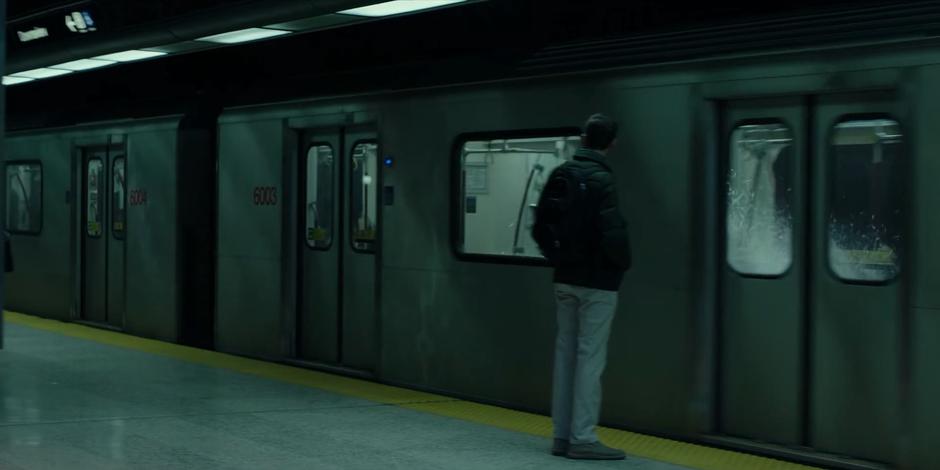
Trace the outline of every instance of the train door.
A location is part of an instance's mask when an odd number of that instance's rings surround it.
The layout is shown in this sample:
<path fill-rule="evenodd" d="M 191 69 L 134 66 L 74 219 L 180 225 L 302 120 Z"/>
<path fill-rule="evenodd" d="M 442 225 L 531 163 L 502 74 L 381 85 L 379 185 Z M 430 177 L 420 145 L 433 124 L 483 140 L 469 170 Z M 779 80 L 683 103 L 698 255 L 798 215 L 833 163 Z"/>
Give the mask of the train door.
<path fill-rule="evenodd" d="M 80 212 L 81 282 L 81 299 L 80 320 L 119 328 L 123 326 L 124 313 L 125 247 L 124 241 L 126 193 L 125 189 L 126 159 L 123 146 L 104 146 L 82 147 L 80 151 L 82 166 L 82 204 Z"/>
<path fill-rule="evenodd" d="M 899 430 L 900 334 L 904 319 L 903 272 L 902 256 L 905 244 L 905 209 L 911 205 L 905 196 L 907 163 L 904 152 L 901 111 L 893 96 L 864 95 L 820 97 L 815 108 L 814 129 L 816 137 L 814 146 L 818 169 L 812 177 L 818 194 L 813 200 L 813 251 L 820 254 L 814 258 L 811 311 L 812 350 L 809 440 L 812 446 L 826 451 L 893 463 Z"/>
<path fill-rule="evenodd" d="M 893 461 L 897 425 L 898 335 L 902 309 L 900 284 L 903 238 L 903 147 L 896 102 L 891 95 L 870 94 L 775 100 L 733 102 L 726 105 L 723 124 L 725 168 L 722 271 L 718 424 L 723 435 L 886 462 Z"/>
<path fill-rule="evenodd" d="M 805 231 L 807 186 L 800 174 L 805 173 L 805 112 L 801 101 L 783 101 L 734 103 L 727 108 L 725 136 L 729 139 L 725 154 L 725 261 L 723 265 L 722 345 L 721 352 L 721 428 L 727 434 L 785 444 L 802 443 L 805 381 L 803 357 L 806 349 L 804 308 L 807 247 L 799 233 Z"/>
<path fill-rule="evenodd" d="M 377 356 L 376 251 L 378 232 L 377 214 L 378 194 L 378 143 L 375 132 L 369 129 L 335 129 L 306 130 L 301 136 L 299 197 L 300 257 L 298 264 L 298 301 L 296 352 L 298 359 L 341 366 L 364 371 L 374 370 Z"/>

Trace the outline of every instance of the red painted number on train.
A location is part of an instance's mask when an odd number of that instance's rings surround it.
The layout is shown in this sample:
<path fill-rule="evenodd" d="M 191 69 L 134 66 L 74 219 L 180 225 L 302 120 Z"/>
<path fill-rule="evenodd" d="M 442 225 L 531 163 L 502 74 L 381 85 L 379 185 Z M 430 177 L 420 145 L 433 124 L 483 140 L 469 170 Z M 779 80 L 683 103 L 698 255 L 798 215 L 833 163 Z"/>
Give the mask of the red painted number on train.
<path fill-rule="evenodd" d="M 254 188 L 252 198 L 254 205 L 259 206 L 271 206 L 276 205 L 278 201 L 277 194 L 277 188 L 269 186 L 258 186 Z"/>
<path fill-rule="evenodd" d="M 139 206 L 147 204 L 147 191 L 140 189 L 135 189 L 130 191 L 129 196 L 129 204 L 132 206 Z"/>

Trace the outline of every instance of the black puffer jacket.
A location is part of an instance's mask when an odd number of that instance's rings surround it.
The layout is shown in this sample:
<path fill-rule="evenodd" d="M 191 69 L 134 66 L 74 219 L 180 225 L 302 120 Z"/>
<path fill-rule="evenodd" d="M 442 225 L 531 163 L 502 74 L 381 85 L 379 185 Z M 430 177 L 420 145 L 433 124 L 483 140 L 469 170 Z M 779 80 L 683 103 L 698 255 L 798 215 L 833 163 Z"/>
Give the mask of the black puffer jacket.
<path fill-rule="evenodd" d="M 593 220 L 596 230 L 589 230 L 590 239 L 585 240 L 583 248 L 587 255 L 579 260 L 555 266 L 554 282 L 596 289 L 618 291 L 625 272 L 631 267 L 632 261 L 627 225 L 618 208 L 618 199 L 615 180 L 611 168 L 604 160 L 604 155 L 590 149 L 582 148 L 575 155 L 574 160 L 564 164 L 580 174 L 580 179 L 587 182 L 589 206 L 596 207 L 596 214 L 590 214 L 589 220 Z"/>

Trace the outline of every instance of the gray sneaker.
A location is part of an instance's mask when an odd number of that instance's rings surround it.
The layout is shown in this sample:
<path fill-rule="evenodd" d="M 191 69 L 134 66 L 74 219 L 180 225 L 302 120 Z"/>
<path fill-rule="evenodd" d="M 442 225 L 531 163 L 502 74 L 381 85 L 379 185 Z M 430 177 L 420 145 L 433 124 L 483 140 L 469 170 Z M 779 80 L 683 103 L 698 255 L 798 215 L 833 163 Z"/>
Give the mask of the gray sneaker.
<path fill-rule="evenodd" d="M 569 441 L 564 439 L 554 438 L 551 454 L 555 456 L 564 456 L 567 454 L 569 447 Z"/>
<path fill-rule="evenodd" d="M 620 460 L 625 459 L 625 453 L 621 450 L 608 447 L 599 442 L 585 444 L 570 444 L 567 456 L 570 459 L 599 460 Z"/>

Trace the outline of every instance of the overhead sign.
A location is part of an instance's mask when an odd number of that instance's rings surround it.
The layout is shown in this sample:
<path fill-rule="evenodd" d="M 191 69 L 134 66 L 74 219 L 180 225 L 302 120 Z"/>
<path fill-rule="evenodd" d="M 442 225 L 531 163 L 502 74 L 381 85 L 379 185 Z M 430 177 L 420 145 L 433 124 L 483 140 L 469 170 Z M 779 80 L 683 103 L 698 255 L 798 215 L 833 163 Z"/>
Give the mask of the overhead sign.
<path fill-rule="evenodd" d="M 34 27 L 33 29 L 26 31 L 17 31 L 17 36 L 21 42 L 27 42 L 48 37 L 49 35 L 47 28 L 38 27 Z"/>
<path fill-rule="evenodd" d="M 87 33 L 97 30 L 94 19 L 89 11 L 74 11 L 64 16 L 64 21 L 67 28 L 74 33 Z"/>
<path fill-rule="evenodd" d="M 99 31 L 101 27 L 97 7 L 90 3 L 75 6 L 38 15 L 33 15 L 17 20 L 13 20 L 8 26 L 9 44 L 22 47 L 30 47 L 34 44 L 59 43 Z"/>

